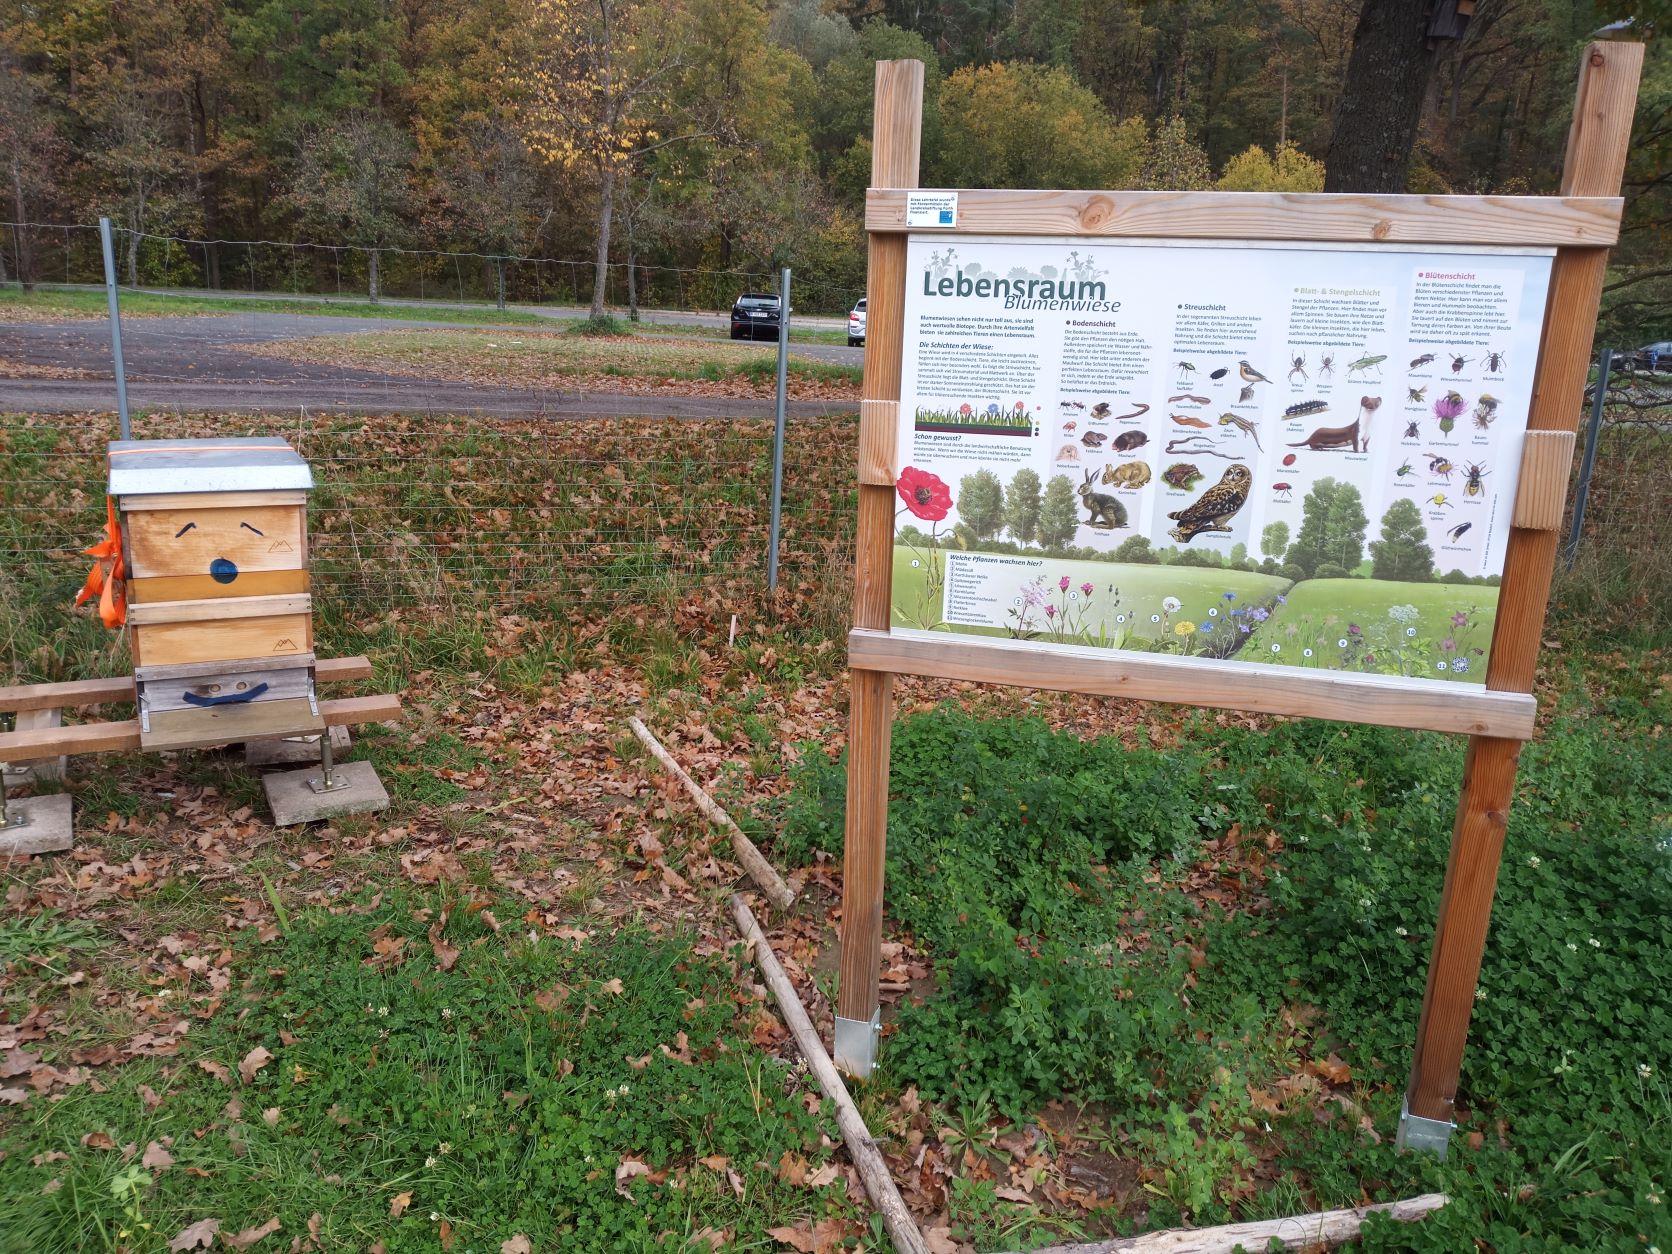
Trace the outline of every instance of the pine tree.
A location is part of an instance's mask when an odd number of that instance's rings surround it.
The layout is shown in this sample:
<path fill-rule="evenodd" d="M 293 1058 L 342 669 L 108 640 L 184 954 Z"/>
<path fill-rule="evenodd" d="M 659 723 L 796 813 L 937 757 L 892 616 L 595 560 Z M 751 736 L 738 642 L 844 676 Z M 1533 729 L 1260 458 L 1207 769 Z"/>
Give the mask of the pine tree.
<path fill-rule="evenodd" d="M 1428 582 L 1434 579 L 1434 554 L 1428 543 L 1420 511 L 1412 501 L 1401 497 L 1393 502 L 1383 516 L 1380 539 L 1370 544 L 1373 563 L 1372 576 L 1378 579 Z"/>

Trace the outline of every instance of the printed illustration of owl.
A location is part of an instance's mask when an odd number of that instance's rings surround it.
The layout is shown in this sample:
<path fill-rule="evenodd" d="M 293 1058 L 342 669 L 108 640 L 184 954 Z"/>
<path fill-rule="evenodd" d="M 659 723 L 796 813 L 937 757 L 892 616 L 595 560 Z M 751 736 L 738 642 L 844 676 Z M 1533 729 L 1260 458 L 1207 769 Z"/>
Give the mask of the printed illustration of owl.
<path fill-rule="evenodd" d="M 1181 524 L 1168 533 L 1179 543 L 1186 544 L 1202 531 L 1230 532 L 1231 528 L 1225 523 L 1246 504 L 1253 479 L 1251 471 L 1244 464 L 1234 464 L 1226 469 L 1220 481 L 1205 492 L 1199 499 L 1183 509 L 1167 516 Z"/>

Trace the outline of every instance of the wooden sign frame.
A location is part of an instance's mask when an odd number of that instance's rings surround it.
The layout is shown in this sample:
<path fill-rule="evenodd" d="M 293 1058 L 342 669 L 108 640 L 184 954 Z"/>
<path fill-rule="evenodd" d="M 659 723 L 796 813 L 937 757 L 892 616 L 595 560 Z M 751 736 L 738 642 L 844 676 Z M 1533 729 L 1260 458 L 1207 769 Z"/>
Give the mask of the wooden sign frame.
<path fill-rule="evenodd" d="M 1622 180 L 1644 54 L 1638 43 L 1595 42 L 1583 56 L 1560 193 L 1553 197 L 1436 196 L 1187 192 L 959 190 L 954 223 L 912 233 L 1171 239 L 1555 247 L 1522 463 L 1484 690 L 1425 694 L 1372 676 L 1320 673 L 1308 683 L 1263 684 L 1246 667 L 1217 671 L 1210 662 L 1092 650 L 1071 660 L 1017 642 L 952 636 L 931 641 L 891 633 L 897 422 L 902 383 L 908 193 L 918 187 L 923 87 L 923 63 L 903 59 L 876 64 L 872 183 L 866 199 L 869 248 L 868 321 L 858 456 L 859 493 L 852 631 L 849 636 L 850 722 L 840 980 L 833 1055 L 850 1076 L 867 1078 L 876 1061 L 893 675 L 908 674 L 1437 730 L 1470 736 L 1422 1012 L 1398 1135 L 1400 1145 L 1445 1153 L 1521 746 L 1535 730 L 1532 690 L 1571 458 L 1609 248 L 1618 239 Z"/>

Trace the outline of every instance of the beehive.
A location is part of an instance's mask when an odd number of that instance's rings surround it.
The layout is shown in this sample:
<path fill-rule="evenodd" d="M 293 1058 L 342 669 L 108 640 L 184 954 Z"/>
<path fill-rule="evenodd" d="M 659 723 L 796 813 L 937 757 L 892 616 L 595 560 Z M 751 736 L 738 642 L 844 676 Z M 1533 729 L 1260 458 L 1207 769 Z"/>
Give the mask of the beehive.
<path fill-rule="evenodd" d="M 278 437 L 225 439 L 112 442 L 108 494 L 118 503 L 127 565 L 128 623 L 144 749 L 169 749 L 298 735 L 324 730 L 315 693 L 314 653 L 307 565 L 306 500 L 313 483 L 308 464 Z"/>

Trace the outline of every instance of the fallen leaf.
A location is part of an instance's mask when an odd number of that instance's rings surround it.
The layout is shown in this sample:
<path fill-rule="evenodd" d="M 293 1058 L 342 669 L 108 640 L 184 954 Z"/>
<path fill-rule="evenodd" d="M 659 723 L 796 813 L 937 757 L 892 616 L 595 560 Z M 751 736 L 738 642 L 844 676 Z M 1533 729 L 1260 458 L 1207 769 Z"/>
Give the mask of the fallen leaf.
<path fill-rule="evenodd" d="M 197 1066 L 215 1078 L 224 1085 L 231 1085 L 231 1071 L 226 1066 L 212 1059 L 197 1059 Z"/>
<path fill-rule="evenodd" d="M 11 1105 L 22 1104 L 28 1100 L 29 1092 L 22 1088 L 13 1087 L 9 1088 L 0 1088 L 0 1104 Z"/>
<path fill-rule="evenodd" d="M 1252 1107 L 1269 1115 L 1278 1115 L 1282 1114 L 1281 1102 L 1271 1093 L 1263 1089 L 1248 1085 L 1247 1091 Z"/>
<path fill-rule="evenodd" d="M 602 985 L 602 991 L 616 995 L 620 995 L 624 993 L 624 987 L 621 979 L 618 977 L 608 981 Z"/>
<path fill-rule="evenodd" d="M 209 1248 L 219 1230 L 221 1222 L 218 1218 L 208 1218 L 194 1223 L 176 1235 L 169 1243 L 168 1250 L 174 1252 L 188 1251 Z"/>
<path fill-rule="evenodd" d="M 144 1109 L 148 1111 L 154 1111 L 162 1104 L 163 1098 L 147 1085 L 139 1085 L 138 1092 Z"/>
<path fill-rule="evenodd" d="M 142 1167 L 153 1170 L 164 1170 L 173 1165 L 175 1160 L 170 1152 L 156 1141 L 151 1141 L 146 1147 L 142 1157 Z"/>
<path fill-rule="evenodd" d="M 448 916 L 444 913 L 432 924 L 428 931 L 428 936 L 439 970 L 443 972 L 450 972 L 462 951 L 445 941 L 442 934 L 447 922 Z"/>
<path fill-rule="evenodd" d="M 940 1226 L 924 1229 L 922 1233 L 927 1248 L 931 1254 L 958 1254 L 961 1244 L 951 1236 L 949 1227 Z"/>
<path fill-rule="evenodd" d="M 530 1238 L 522 1234 L 518 1234 L 503 1242 L 500 1247 L 501 1254 L 531 1254 L 532 1246 Z"/>
<path fill-rule="evenodd" d="M 220 1239 L 224 1246 L 233 1250 L 245 1250 L 281 1228 L 280 1217 L 274 1216 L 261 1225 L 245 1229 L 233 1236 L 220 1233 Z"/>
<path fill-rule="evenodd" d="M 722 1155 L 711 1155 L 697 1160 L 703 1165 L 717 1172 L 725 1170 L 730 1158 Z"/>
<path fill-rule="evenodd" d="M 1324 1062 L 1315 1063 L 1315 1069 L 1320 1076 L 1329 1082 L 1335 1084 L 1344 1084 L 1349 1081 L 1351 1074 L 1350 1068 L 1333 1050 Z"/>
<path fill-rule="evenodd" d="M 633 1195 L 627 1183 L 635 1177 L 651 1175 L 651 1170 L 648 1165 L 638 1160 L 628 1158 L 621 1160 L 615 1172 L 615 1187 L 618 1194 L 631 1200 Z"/>
<path fill-rule="evenodd" d="M 391 1201 L 389 1212 L 390 1218 L 399 1218 L 411 1204 L 413 1194 L 410 1190 L 396 1195 Z"/>
<path fill-rule="evenodd" d="M 250 1051 L 239 1064 L 238 1069 L 241 1078 L 245 1084 L 253 1083 L 257 1073 L 274 1059 L 274 1055 L 264 1047 L 258 1046 Z"/>
<path fill-rule="evenodd" d="M 281 1116 L 281 1109 L 278 1107 L 272 1107 L 264 1110 L 262 1114 L 263 1122 L 269 1127 L 275 1127 Z"/>
<path fill-rule="evenodd" d="M 840 1168 L 834 1163 L 829 1163 L 816 1172 L 807 1177 L 806 1184 L 810 1187 L 823 1187 L 834 1182 L 840 1174 Z"/>
<path fill-rule="evenodd" d="M 80 1143 L 85 1147 L 93 1149 L 114 1149 L 114 1142 L 110 1135 L 103 1131 L 94 1131 L 83 1136 Z"/>
<path fill-rule="evenodd" d="M 453 1227 L 450 1221 L 444 1219 L 439 1222 L 438 1229 L 439 1242 L 444 1253 L 452 1250 L 455 1239 Z"/>
<path fill-rule="evenodd" d="M 995 1189 L 995 1195 L 1001 1199 L 1027 1205 L 1033 1204 L 1036 1200 L 1032 1195 L 1022 1189 L 1006 1186 L 1002 1186 Z"/>

